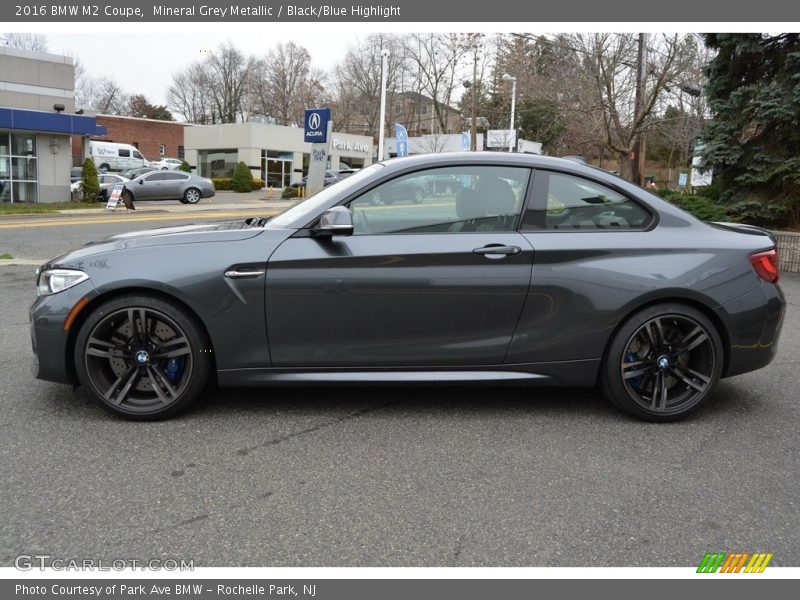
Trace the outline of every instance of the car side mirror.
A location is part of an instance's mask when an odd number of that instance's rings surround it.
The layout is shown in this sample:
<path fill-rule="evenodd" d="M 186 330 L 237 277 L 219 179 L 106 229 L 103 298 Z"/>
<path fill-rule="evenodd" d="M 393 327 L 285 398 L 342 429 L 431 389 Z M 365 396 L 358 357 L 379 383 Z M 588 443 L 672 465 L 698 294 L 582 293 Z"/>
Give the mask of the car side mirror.
<path fill-rule="evenodd" d="M 313 232 L 315 236 L 348 236 L 353 234 L 354 229 L 352 213 L 349 208 L 342 206 L 338 206 L 327 210 L 321 216 L 318 227 Z"/>
<path fill-rule="evenodd" d="M 144 180 L 142 179 L 141 179 L 137 182 L 141 185 L 145 184 L 144 183 Z"/>

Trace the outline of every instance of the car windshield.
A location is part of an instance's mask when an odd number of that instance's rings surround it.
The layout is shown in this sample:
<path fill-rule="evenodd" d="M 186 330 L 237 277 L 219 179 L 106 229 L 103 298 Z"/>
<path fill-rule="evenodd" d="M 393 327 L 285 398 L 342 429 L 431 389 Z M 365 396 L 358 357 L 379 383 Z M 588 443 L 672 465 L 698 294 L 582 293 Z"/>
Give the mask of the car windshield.
<path fill-rule="evenodd" d="M 282 213 L 270 220 L 268 224 L 269 228 L 299 228 L 312 219 L 313 215 L 333 199 L 342 195 L 346 195 L 350 192 L 358 189 L 363 181 L 370 178 L 378 171 L 385 167 L 382 163 L 376 163 L 341 181 L 334 186 L 327 187 L 307 199 L 292 206 Z"/>

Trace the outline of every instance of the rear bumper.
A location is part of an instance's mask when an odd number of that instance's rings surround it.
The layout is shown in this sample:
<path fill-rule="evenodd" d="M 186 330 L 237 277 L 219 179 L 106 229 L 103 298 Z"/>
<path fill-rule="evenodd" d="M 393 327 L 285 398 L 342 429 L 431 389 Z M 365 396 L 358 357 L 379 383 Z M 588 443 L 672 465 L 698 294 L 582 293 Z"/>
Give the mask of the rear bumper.
<path fill-rule="evenodd" d="M 724 323 L 729 334 L 730 352 L 727 366 L 723 374 L 723 378 L 756 370 L 768 365 L 776 356 L 785 310 L 785 300 L 782 291 L 778 285 L 765 283 L 757 289 L 714 310 Z"/>

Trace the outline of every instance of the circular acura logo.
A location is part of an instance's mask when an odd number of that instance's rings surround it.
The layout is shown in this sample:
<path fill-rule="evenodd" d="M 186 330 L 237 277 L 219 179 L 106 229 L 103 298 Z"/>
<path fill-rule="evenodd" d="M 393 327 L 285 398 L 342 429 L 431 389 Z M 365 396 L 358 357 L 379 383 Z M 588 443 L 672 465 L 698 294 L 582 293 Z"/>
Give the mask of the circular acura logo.
<path fill-rule="evenodd" d="M 311 113 L 308 120 L 308 124 L 310 129 L 316 130 L 320 128 L 321 122 L 321 118 L 319 113 Z"/>

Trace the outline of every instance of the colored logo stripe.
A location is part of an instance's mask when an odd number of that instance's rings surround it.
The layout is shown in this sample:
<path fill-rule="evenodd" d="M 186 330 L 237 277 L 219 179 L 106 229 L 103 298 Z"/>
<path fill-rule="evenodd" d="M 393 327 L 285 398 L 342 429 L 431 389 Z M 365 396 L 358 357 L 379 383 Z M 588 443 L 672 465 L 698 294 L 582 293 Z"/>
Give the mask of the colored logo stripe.
<path fill-rule="evenodd" d="M 715 573 L 718 571 L 721 573 L 739 573 L 743 571 L 745 573 L 763 573 L 769 563 L 774 555 L 771 553 L 732 553 L 719 552 L 717 553 L 706 553 L 697 569 L 696 573 Z"/>

